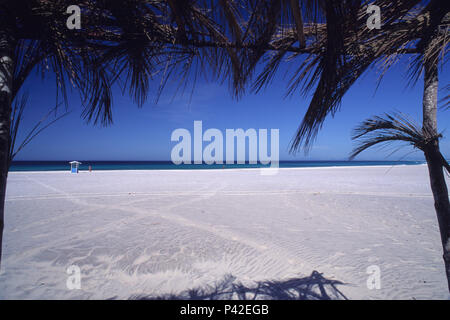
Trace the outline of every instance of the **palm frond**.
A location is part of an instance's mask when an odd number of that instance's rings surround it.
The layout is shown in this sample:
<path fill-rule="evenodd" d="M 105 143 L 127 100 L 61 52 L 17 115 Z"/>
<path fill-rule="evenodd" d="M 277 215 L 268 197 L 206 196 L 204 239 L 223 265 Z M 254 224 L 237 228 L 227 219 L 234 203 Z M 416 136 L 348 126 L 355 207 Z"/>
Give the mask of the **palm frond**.
<path fill-rule="evenodd" d="M 28 93 L 23 94 L 15 100 L 12 109 L 11 115 L 10 138 L 11 139 L 10 144 L 8 160 L 8 167 L 17 154 L 44 130 L 56 122 L 69 114 L 69 112 L 64 112 L 63 114 L 56 116 L 52 119 L 49 120 L 49 117 L 56 112 L 56 107 L 52 108 L 38 121 L 35 124 L 31 129 L 19 143 L 17 141 L 18 134 L 21 127 L 22 122 L 25 109 L 27 105 L 28 99 Z"/>
<path fill-rule="evenodd" d="M 450 109 L 450 84 L 443 88 L 443 91 L 447 93 L 447 95 L 445 97 L 441 98 L 439 102 L 441 103 L 441 107 L 445 109 Z"/>
<path fill-rule="evenodd" d="M 317 38 L 313 43 L 310 55 L 301 65 L 292 78 L 289 94 L 300 87 L 303 94 L 313 92 L 310 104 L 291 144 L 291 152 L 296 152 L 302 145 L 307 152 L 328 115 L 333 115 L 339 110 L 342 98 L 359 77 L 370 67 L 379 63 L 382 68 L 379 81 L 392 65 L 399 61 L 399 57 L 405 53 L 413 51 L 417 53 L 410 74 L 413 84 L 420 74 L 423 64 L 428 61 L 435 63 L 444 60 L 448 50 L 448 37 L 446 32 L 437 32 L 441 24 L 445 23 L 447 10 L 439 6 L 439 1 L 431 1 L 426 7 L 421 8 L 421 1 L 394 2 L 388 1 L 381 1 L 377 4 L 383 8 L 383 25 L 381 30 L 370 30 L 365 26 L 367 17 L 364 6 L 362 2 L 343 1 L 336 5 L 331 1 L 326 3 L 325 11 L 326 25 L 326 31 L 321 38 Z M 266 69 L 257 81 L 259 86 L 265 81 L 264 77 L 270 73 Z"/>
<path fill-rule="evenodd" d="M 353 130 L 352 139 L 356 141 L 356 145 L 351 154 L 349 159 L 353 159 L 362 152 L 373 146 L 381 144 L 397 142 L 405 142 L 414 147 L 424 151 L 427 146 L 432 142 L 442 137 L 442 134 L 433 134 L 426 129 L 421 127 L 416 123 L 405 115 L 397 112 L 390 115 L 386 113 L 382 116 L 375 116 L 364 121 Z"/>
<path fill-rule="evenodd" d="M 325 4 L 326 26 L 326 38 L 320 46 L 324 49 L 319 55 L 320 59 L 310 59 L 309 63 L 303 64 L 297 77 L 296 83 L 304 82 L 306 76 L 313 72 L 305 87 L 305 93 L 315 86 L 311 102 L 291 146 L 291 151 L 295 151 L 303 142 L 307 151 L 310 146 L 327 115 L 333 114 L 338 110 L 342 98 L 350 87 L 367 68 L 375 58 L 361 59 L 357 51 L 345 38 L 345 34 L 351 34 L 352 29 L 357 25 L 348 21 L 357 21 L 357 13 L 361 5 L 361 1 L 350 1 L 336 2 L 330 1 Z"/>

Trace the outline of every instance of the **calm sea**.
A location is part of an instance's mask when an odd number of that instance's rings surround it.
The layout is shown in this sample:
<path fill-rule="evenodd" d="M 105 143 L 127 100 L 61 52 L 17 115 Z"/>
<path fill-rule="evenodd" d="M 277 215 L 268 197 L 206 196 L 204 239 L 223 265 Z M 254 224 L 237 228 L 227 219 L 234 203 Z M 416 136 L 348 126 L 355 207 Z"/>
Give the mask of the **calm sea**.
<path fill-rule="evenodd" d="M 210 165 L 205 164 L 197 165 L 185 165 L 187 164 L 175 165 L 169 161 L 86 161 L 80 160 L 82 163 L 80 167 L 80 171 L 87 170 L 91 166 L 93 170 L 171 170 L 194 169 L 219 169 L 242 168 L 258 168 L 267 166 L 259 164 L 228 164 L 220 165 L 216 164 Z M 424 161 L 281 161 L 279 167 L 283 168 L 298 167 L 325 167 L 348 166 L 377 166 L 410 165 L 424 164 Z M 70 166 L 68 161 L 13 161 L 10 171 L 70 171 Z"/>

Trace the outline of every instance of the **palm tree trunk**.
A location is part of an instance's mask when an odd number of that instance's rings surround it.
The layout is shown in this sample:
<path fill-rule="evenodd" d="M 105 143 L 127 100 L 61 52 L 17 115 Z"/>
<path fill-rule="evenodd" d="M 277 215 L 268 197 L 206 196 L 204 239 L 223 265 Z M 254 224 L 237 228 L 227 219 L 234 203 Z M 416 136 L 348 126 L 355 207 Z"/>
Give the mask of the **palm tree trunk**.
<path fill-rule="evenodd" d="M 14 61 L 14 41 L 11 30 L 5 26 L 5 17 L 0 16 L 0 30 L 0 267 L 1 265 L 2 243 L 4 223 L 4 207 L 6 187 L 9 164 L 10 130 L 11 120 L 12 85 L 13 83 Z"/>
<path fill-rule="evenodd" d="M 448 191 L 443 170 L 444 166 L 439 148 L 439 141 L 436 139 L 426 146 L 424 152 L 428 167 L 431 187 L 434 199 L 434 204 L 437 216 L 440 232 L 443 249 L 443 256 L 449 291 L 450 291 L 450 208 Z M 428 130 L 437 136 L 437 102 L 438 76 L 437 65 L 426 61 L 425 66 L 423 103 L 423 128 Z"/>

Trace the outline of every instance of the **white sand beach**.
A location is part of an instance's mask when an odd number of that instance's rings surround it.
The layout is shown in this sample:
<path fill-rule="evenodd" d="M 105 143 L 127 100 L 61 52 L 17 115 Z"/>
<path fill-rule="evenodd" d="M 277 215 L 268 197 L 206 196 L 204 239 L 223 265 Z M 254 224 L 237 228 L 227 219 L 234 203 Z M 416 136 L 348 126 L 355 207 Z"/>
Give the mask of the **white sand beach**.
<path fill-rule="evenodd" d="M 288 298 L 408 299 L 449 299 L 442 259 L 442 251 L 426 165 L 411 166 L 310 168 L 280 169 L 277 175 L 261 175 L 259 169 L 195 170 L 101 171 L 81 172 L 77 175 L 66 172 L 13 172 L 9 174 L 7 190 L 3 261 L 0 273 L 0 299 L 125 299 L 141 297 L 255 298 L 259 299 Z M 81 274 L 81 289 L 69 290 L 65 284 L 69 276 L 66 272 L 70 265 L 80 266 Z M 380 270 L 380 289 L 368 289 L 368 266 L 378 266 Z"/>

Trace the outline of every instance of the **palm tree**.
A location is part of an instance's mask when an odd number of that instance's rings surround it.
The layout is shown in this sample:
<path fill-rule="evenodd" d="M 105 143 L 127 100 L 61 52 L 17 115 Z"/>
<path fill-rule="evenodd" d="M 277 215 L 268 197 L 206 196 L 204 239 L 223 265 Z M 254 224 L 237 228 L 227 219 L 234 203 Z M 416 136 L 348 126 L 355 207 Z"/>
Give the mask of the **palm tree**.
<path fill-rule="evenodd" d="M 319 1 L 301 1 L 302 9 L 295 14 L 292 24 L 278 24 L 277 30 L 265 44 L 259 44 L 263 50 L 272 44 L 271 52 L 264 57 L 264 68 L 252 83 L 252 88 L 257 92 L 270 83 L 284 58 L 289 54 L 288 59 L 303 58 L 291 78 L 288 94 L 292 94 L 299 87 L 304 95 L 312 93 L 312 99 L 291 145 L 291 151 L 295 152 L 302 147 L 308 151 L 327 116 L 333 115 L 340 109 L 343 96 L 361 75 L 372 67 L 377 65 L 382 67 L 381 79 L 386 71 L 406 54 L 414 57 L 410 78 L 413 84 L 419 80 L 421 73 L 424 79 L 423 106 L 423 122 L 421 130 L 413 126 L 403 118 L 374 118 L 363 123 L 357 131 L 355 138 L 360 138 L 372 132 L 354 152 L 353 156 L 375 144 L 388 141 L 407 141 L 423 151 L 428 165 L 430 180 L 441 237 L 446 275 L 450 292 L 450 211 L 449 198 L 443 170 L 450 167 L 440 152 L 439 145 L 440 134 L 437 129 L 437 111 L 438 69 L 444 65 L 449 44 L 450 5 L 448 1 L 430 0 L 393 1 L 381 0 L 372 2 L 381 8 L 382 24 L 381 29 L 370 29 L 366 26 L 368 1 Z M 263 55 L 246 55 L 244 60 L 250 67 L 242 73 L 241 83 L 251 80 L 257 62 Z M 298 16 L 301 12 L 306 18 L 304 23 Z M 294 6 L 287 10 L 294 13 Z M 445 99 L 448 108 L 448 95 Z M 276 14 L 273 19 L 277 20 Z"/>
<path fill-rule="evenodd" d="M 431 186 L 440 232 L 443 251 L 443 257 L 449 290 L 450 292 L 450 207 L 448 191 L 444 175 L 444 169 L 450 174 L 450 166 L 439 150 L 439 140 L 443 135 L 438 133 L 437 118 L 438 66 L 444 63 L 447 51 L 449 31 L 449 2 L 431 1 L 424 7 L 417 6 L 421 1 L 406 1 L 399 5 L 404 7 L 403 14 L 398 16 L 399 9 L 394 15 L 385 17 L 385 24 L 381 30 L 375 34 L 361 28 L 340 36 L 335 34 L 335 29 L 328 19 L 331 14 L 327 14 L 327 28 L 332 27 L 327 33 L 330 40 L 332 36 L 334 44 L 327 41 L 327 51 L 310 62 L 303 63 L 302 73 L 310 70 L 313 64 L 317 66 L 316 72 L 306 84 L 306 92 L 310 89 L 314 80 L 318 81 L 310 106 L 294 140 L 293 147 L 294 151 L 303 141 L 308 148 L 328 114 L 337 112 L 342 96 L 369 66 L 381 59 L 385 71 L 398 59 L 396 56 L 414 51 L 416 55 L 412 71 L 410 75 L 413 82 L 418 80 L 420 74 L 424 73 L 423 112 L 423 123 L 421 128 L 400 114 L 389 115 L 368 119 L 356 128 L 353 139 L 359 140 L 359 144 L 354 150 L 351 156 L 353 158 L 364 150 L 380 143 L 399 141 L 408 142 L 423 152 L 427 162 Z M 368 54 L 356 47 L 352 40 L 356 39 L 356 46 L 361 42 L 371 45 L 373 49 Z M 304 80 L 305 75 L 301 73 L 295 81 Z M 410 52 L 401 52 L 401 48 L 410 49 Z M 330 12 L 337 8 L 342 9 L 344 5 L 340 6 L 333 7 Z M 381 7 L 387 3 L 379 1 Z M 351 5 L 344 9 L 351 9 Z M 342 27 L 346 24 L 341 22 Z"/>
<path fill-rule="evenodd" d="M 403 115 L 399 114 L 390 115 L 386 113 L 384 117 L 376 116 L 366 120 L 356 127 L 352 139 L 356 140 L 358 144 L 354 149 L 350 157 L 353 158 L 365 150 L 376 145 L 390 143 L 399 141 L 408 143 L 423 152 L 427 162 L 432 190 L 435 202 L 435 208 L 437 215 L 443 249 L 443 256 L 447 278 L 450 279 L 450 207 L 447 187 L 443 171 L 446 170 L 450 175 L 450 165 L 442 154 L 439 149 L 439 139 L 442 138 L 442 134 L 437 132 L 437 128 L 426 126 L 427 115 L 427 110 L 424 110 L 424 123 L 421 127 Z"/>
<path fill-rule="evenodd" d="M 438 2 L 431 3 L 427 6 L 428 10 L 429 27 L 426 34 L 418 41 L 419 55 L 416 59 L 412 75 L 417 79 L 419 73 L 423 72 L 424 76 L 423 109 L 423 120 L 422 127 L 415 124 L 402 115 L 398 114 L 376 117 L 366 120 L 356 128 L 353 138 L 359 142 L 351 155 L 352 159 L 358 154 L 370 147 L 383 143 L 397 141 L 407 142 L 423 152 L 428 166 L 430 181 L 440 232 L 443 251 L 443 257 L 449 290 L 450 292 L 450 207 L 449 196 L 444 174 L 445 169 L 450 174 L 450 166 L 440 152 L 439 140 L 443 136 L 438 131 L 437 120 L 438 68 L 439 64 L 444 58 L 447 49 L 449 21 L 448 17 L 449 5 L 446 9 L 440 7 Z M 440 28 L 441 24 L 445 29 Z"/>

